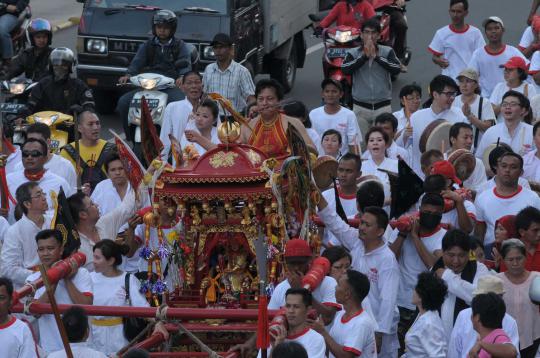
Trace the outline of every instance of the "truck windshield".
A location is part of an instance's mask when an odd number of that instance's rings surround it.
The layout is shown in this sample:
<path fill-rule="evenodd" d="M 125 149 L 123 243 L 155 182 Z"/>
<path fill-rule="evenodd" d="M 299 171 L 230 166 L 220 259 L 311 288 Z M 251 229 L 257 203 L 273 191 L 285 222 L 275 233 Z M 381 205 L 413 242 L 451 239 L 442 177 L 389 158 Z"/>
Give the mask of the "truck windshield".
<path fill-rule="evenodd" d="M 155 8 L 171 10 L 177 12 L 197 12 L 218 13 L 225 14 L 227 11 L 227 0 L 90 0 L 87 6 L 90 7 L 109 8 L 146 8 L 151 9 Z"/>

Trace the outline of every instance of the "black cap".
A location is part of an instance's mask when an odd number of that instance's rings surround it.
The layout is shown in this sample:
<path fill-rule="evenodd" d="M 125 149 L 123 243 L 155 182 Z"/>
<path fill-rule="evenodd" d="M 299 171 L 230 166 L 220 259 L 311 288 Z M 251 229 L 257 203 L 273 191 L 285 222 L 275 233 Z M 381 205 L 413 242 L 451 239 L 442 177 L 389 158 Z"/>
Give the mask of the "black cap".
<path fill-rule="evenodd" d="M 325 87 L 329 84 L 331 84 L 335 86 L 341 91 L 343 91 L 343 87 L 341 83 L 341 82 L 331 78 L 327 78 L 323 80 L 321 84 L 321 88 L 324 90 Z"/>
<path fill-rule="evenodd" d="M 211 43 L 211 46 L 215 46 L 215 45 L 219 44 L 227 46 L 232 46 L 233 43 L 231 39 L 228 34 L 223 33 L 219 33 L 215 35 Z"/>

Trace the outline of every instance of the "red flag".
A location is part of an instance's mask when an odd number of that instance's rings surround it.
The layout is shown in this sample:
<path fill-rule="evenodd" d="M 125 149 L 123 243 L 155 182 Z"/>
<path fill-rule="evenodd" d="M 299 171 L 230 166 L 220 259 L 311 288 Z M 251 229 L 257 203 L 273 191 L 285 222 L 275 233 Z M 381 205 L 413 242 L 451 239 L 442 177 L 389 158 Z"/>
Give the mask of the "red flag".
<path fill-rule="evenodd" d="M 270 344 L 269 329 L 268 308 L 267 310 L 268 300 L 267 296 L 264 294 L 259 296 L 258 315 L 257 336 L 257 340 L 256 345 L 258 349 L 262 349 L 266 350 Z"/>
<path fill-rule="evenodd" d="M 144 168 L 136 156 L 131 149 L 128 144 L 126 144 L 118 134 L 111 129 L 108 130 L 113 134 L 118 153 L 120 158 L 123 163 L 129 181 L 134 191 L 137 193 L 138 187 L 143 179 L 145 172 Z"/>
<path fill-rule="evenodd" d="M 140 122 L 141 130 L 141 142 L 143 157 L 149 165 L 155 158 L 159 158 L 164 146 L 159 137 L 156 130 L 148 104 L 144 95 L 141 99 L 141 118 Z"/>

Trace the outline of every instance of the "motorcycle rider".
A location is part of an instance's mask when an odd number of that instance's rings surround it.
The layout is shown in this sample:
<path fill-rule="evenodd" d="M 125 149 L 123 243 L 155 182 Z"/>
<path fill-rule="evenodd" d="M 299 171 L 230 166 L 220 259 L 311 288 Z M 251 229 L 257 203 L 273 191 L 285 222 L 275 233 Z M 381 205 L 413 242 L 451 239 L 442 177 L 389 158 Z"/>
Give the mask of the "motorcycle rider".
<path fill-rule="evenodd" d="M 360 29 L 364 21 L 374 16 L 375 16 L 375 11 L 371 3 L 371 0 L 347 0 L 345 1 L 338 1 L 333 7 L 329 14 L 320 22 L 318 32 L 322 29 L 327 28 L 335 22 L 336 22 L 337 26 L 348 26 Z"/>
<path fill-rule="evenodd" d="M 5 76 L 5 79 L 9 80 L 24 73 L 26 78 L 34 81 L 38 81 L 49 73 L 49 56 L 53 49 L 51 46 L 52 40 L 52 27 L 48 20 L 42 18 L 37 18 L 31 22 L 27 31 L 27 35 L 30 40 L 32 46 L 24 50 L 13 59 Z"/>
<path fill-rule="evenodd" d="M 370 0 L 372 3 L 376 11 L 381 11 L 387 13 L 390 17 L 390 30 L 394 38 L 393 48 L 397 57 L 404 63 L 406 50 L 406 36 L 408 28 L 407 22 L 404 15 L 405 2 L 411 0 Z"/>
<path fill-rule="evenodd" d="M 91 91 L 85 83 L 79 79 L 70 77 L 75 59 L 72 51 L 69 48 L 61 47 L 53 50 L 49 57 L 49 72 L 50 74 L 41 79 L 31 92 L 27 104 L 27 108 L 21 114 L 23 118 L 33 113 L 46 110 L 53 111 L 58 111 L 64 113 L 70 113 L 72 105 L 77 105 L 81 106 L 83 110 L 95 111 L 95 104 L 93 95 Z"/>
<path fill-rule="evenodd" d="M 19 15 L 29 5 L 29 0 L 2 0 L 0 8 L 0 49 L 2 56 L 2 67 L 7 68 L 13 56 L 13 47 L 11 35 L 11 32 L 17 24 Z"/>
<path fill-rule="evenodd" d="M 140 46 L 136 54 L 127 70 L 127 74 L 119 78 L 119 84 L 126 84 L 129 80 L 131 76 L 144 72 L 152 72 L 176 79 L 176 87 L 164 89 L 163 92 L 167 93 L 168 97 L 168 103 L 184 99 L 185 96 L 179 87 L 183 84 L 181 80 L 183 75 L 191 70 L 191 48 L 183 40 L 179 39 L 174 36 L 177 26 L 177 18 L 175 12 L 168 10 L 159 10 L 154 15 L 152 19 L 152 29 L 153 37 Z M 116 109 L 123 121 L 125 135 L 129 140 L 133 140 L 134 132 L 130 130 L 130 125 L 128 122 L 128 113 L 130 104 L 134 95 L 140 89 L 136 89 L 126 93 L 120 97 Z M 182 61 L 182 67 L 177 66 Z"/>

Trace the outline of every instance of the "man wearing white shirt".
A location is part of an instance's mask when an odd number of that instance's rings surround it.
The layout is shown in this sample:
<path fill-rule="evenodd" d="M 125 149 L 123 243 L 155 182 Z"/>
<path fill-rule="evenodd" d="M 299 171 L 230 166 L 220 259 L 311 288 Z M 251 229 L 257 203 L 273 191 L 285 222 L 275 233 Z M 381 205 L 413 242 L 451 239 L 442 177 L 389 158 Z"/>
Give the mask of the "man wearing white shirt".
<path fill-rule="evenodd" d="M 347 218 L 354 218 L 358 212 L 356 199 L 357 185 L 357 180 L 361 175 L 361 169 L 362 163 L 361 158 L 357 155 L 352 153 L 348 153 L 340 158 L 337 173 L 339 183 L 339 187 L 337 189 L 339 200 Z M 336 196 L 334 188 L 331 188 L 321 193 L 331 207 L 336 211 Z M 323 236 L 323 245 L 327 247 L 340 244 L 329 230 L 325 230 Z"/>
<path fill-rule="evenodd" d="M 508 144 L 514 152 L 522 156 L 535 148 L 533 139 L 532 126 L 523 122 L 523 118 L 527 115 L 530 108 L 530 101 L 522 94 L 512 90 L 505 93 L 501 104 L 501 108 L 504 121 L 491 127 L 485 132 L 475 153 L 477 157 L 482 158 L 489 145 L 500 142 Z"/>
<path fill-rule="evenodd" d="M 56 284 L 52 286 L 56 302 L 59 304 L 84 304 L 91 305 L 93 301 L 93 291 L 91 278 L 89 272 L 82 267 L 72 271 L 70 275 L 63 278 Z M 40 261 L 47 271 L 55 263 L 60 260 L 63 252 L 62 236 L 60 232 L 56 230 L 43 230 L 36 235 L 37 248 Z M 63 347 L 62 341 L 56 324 L 53 315 L 47 314 L 41 316 L 38 321 L 40 336 L 40 346 L 48 353 L 62 349 Z M 37 302 L 49 304 L 50 302 L 44 286 L 35 291 L 34 297 Z M 27 282 L 32 282 L 41 277 L 41 272 L 36 272 L 27 278 Z"/>
<path fill-rule="evenodd" d="M 443 75 L 437 75 L 430 83 L 430 94 L 433 100 L 431 106 L 425 109 L 419 110 L 411 116 L 411 124 L 413 128 L 412 139 L 412 159 L 411 157 L 412 168 L 423 180 L 424 174 L 421 169 L 421 162 L 420 139 L 426 127 L 435 120 L 440 119 L 444 119 L 451 123 L 464 122 L 468 121 L 459 108 L 453 108 L 452 104 L 457 94 L 458 87 L 455 81 L 450 77 Z"/>
<path fill-rule="evenodd" d="M 278 332 L 276 335 L 272 331 L 270 334 L 274 341 L 273 347 L 283 342 L 293 341 L 301 344 L 306 350 L 308 358 L 324 358 L 326 355 L 326 347 L 324 338 L 318 333 L 310 327 L 307 321 L 308 317 L 308 313 L 312 305 L 312 295 L 306 288 L 289 288 L 285 294 L 285 315 L 288 323 L 288 327 L 281 325 L 276 328 Z M 259 350 L 258 358 L 262 356 Z M 271 346 L 268 350 L 269 355 L 271 351 Z"/>
<path fill-rule="evenodd" d="M 39 264 L 39 258 L 37 252 L 37 245 L 35 239 L 36 234 L 42 230 L 49 228 L 51 225 L 52 215 L 46 215 L 48 206 L 45 194 L 37 183 L 33 182 L 26 182 L 17 188 L 16 197 L 23 214 L 21 218 L 7 230 L 1 253 L 1 273 L 12 280 L 16 289 L 20 288 L 26 282 L 26 278 L 35 271 L 35 267 Z"/>
<path fill-rule="evenodd" d="M 523 208 L 530 206 L 540 209 L 540 199 L 537 194 L 528 189 L 524 188 L 518 184 L 518 179 L 523 171 L 523 159 L 518 154 L 510 152 L 506 152 L 499 158 L 497 166 L 497 178 L 495 188 L 483 191 L 475 200 L 475 204 L 477 211 L 477 215 L 476 236 L 483 240 L 486 258 L 491 258 L 491 253 L 495 238 L 495 224 L 498 219 L 506 215 L 515 215 Z"/>
<path fill-rule="evenodd" d="M 415 219 L 409 232 L 402 232 L 395 230 L 389 239 L 390 247 L 395 254 L 398 260 L 400 268 L 400 280 L 397 301 L 398 308 L 400 313 L 399 332 L 404 333 L 412 326 L 415 315 L 416 308 L 413 302 L 413 293 L 418 280 L 418 275 L 423 272 L 430 269 L 434 264 L 442 255 L 442 238 L 447 231 L 440 226 L 444 205 L 444 200 L 439 194 L 428 193 L 422 197 L 419 219 Z M 399 338 L 404 340 L 404 335 Z"/>
<path fill-rule="evenodd" d="M 400 90 L 399 96 L 400 98 L 400 104 L 402 108 L 398 111 L 392 113 L 398 121 L 397 132 L 395 139 L 399 145 L 408 150 L 409 156 L 411 156 L 412 132 L 412 128 L 410 125 L 410 116 L 415 112 L 420 109 L 422 94 L 421 87 L 415 83 L 414 83 L 403 86 Z"/>
<path fill-rule="evenodd" d="M 131 189 L 124 166 L 117 153 L 114 153 L 108 157 L 104 163 L 105 169 L 107 173 L 108 179 L 104 180 L 97 184 L 90 197 L 91 200 L 99 207 L 100 215 L 104 215 L 107 213 L 112 211 L 120 205 L 127 192 Z"/>
<path fill-rule="evenodd" d="M 72 188 L 76 191 L 77 183 L 77 177 L 73 166 L 70 161 L 57 154 L 51 153 L 51 128 L 45 124 L 37 122 L 29 126 L 26 130 L 26 138 L 28 139 L 32 138 L 36 139 L 40 139 L 46 142 L 48 146 L 47 160 L 44 166 L 45 169 L 65 179 Z M 22 161 L 16 167 L 17 172 L 24 169 Z"/>
<path fill-rule="evenodd" d="M 357 154 L 360 153 L 359 146 L 362 142 L 362 134 L 359 127 L 354 112 L 347 108 L 341 106 L 340 101 L 344 93 L 341 83 L 332 79 L 327 78 L 323 80 L 321 86 L 324 105 L 320 107 L 313 109 L 309 114 L 313 129 L 322 137 L 323 133 L 330 129 L 336 129 L 341 135 L 342 140 L 341 155 L 349 152 Z"/>
<path fill-rule="evenodd" d="M 454 153 L 458 150 L 463 149 L 471 152 L 473 141 L 473 127 L 468 123 L 463 123 L 455 123 L 450 129 L 449 136 L 450 150 L 446 155 L 446 159 L 452 157 L 452 153 Z M 475 166 L 473 171 L 467 179 L 463 182 L 463 186 L 476 192 L 479 192 L 487 182 L 486 169 L 481 159 L 475 156 Z"/>
<path fill-rule="evenodd" d="M 399 318 L 399 314 L 397 310 L 396 301 L 399 283 L 399 267 L 394 254 L 385 242 L 383 236 L 388 224 L 388 216 L 382 208 L 374 207 L 365 207 L 360 223 L 359 229 L 352 228 L 340 219 L 327 205 L 322 197 L 318 205 L 319 211 L 319 216 L 325 225 L 345 247 L 349 249 L 353 258 L 352 268 L 364 274 L 369 278 L 371 286 L 368 296 L 373 315 L 378 325 L 376 332 L 377 346 L 380 350 L 377 357 L 396 357 L 399 346 L 397 335 L 397 325 Z"/>
<path fill-rule="evenodd" d="M 448 346 L 448 353 L 447 358 L 469 358 L 469 352 L 477 342 L 478 333 L 474 330 L 471 319 L 472 315 L 472 308 L 466 308 L 460 312 L 455 322 L 450 338 Z M 501 296 L 505 293 L 502 280 L 494 275 L 482 276 L 478 281 L 478 286 L 473 293 L 474 295 L 483 294 L 491 292 Z M 512 340 L 512 344 L 519 350 L 519 336 L 517 323 L 514 318 L 507 313 L 505 313 L 502 323 L 502 328 Z"/>
<path fill-rule="evenodd" d="M 448 287 L 448 292 L 441 309 L 441 317 L 447 337 L 450 337 L 455 320 L 460 311 L 468 307 L 472 300 L 473 292 L 476 287 L 479 278 L 490 274 L 489 269 L 484 265 L 476 261 L 469 260 L 469 254 L 471 247 L 471 240 L 469 235 L 458 229 L 452 229 L 445 234 L 442 241 L 443 256 L 437 261 L 432 269 L 438 276 L 444 280 Z"/>
<path fill-rule="evenodd" d="M 519 42 L 518 49 L 522 52 L 525 57 L 530 58 L 534 52 L 540 49 L 540 42 L 538 36 L 540 29 L 540 18 L 534 17 L 532 22 L 530 27 L 529 25 L 524 31 Z"/>
<path fill-rule="evenodd" d="M 498 17 L 492 16 L 482 22 L 489 43 L 484 47 L 476 49 L 467 67 L 469 67 L 477 71 L 479 75 L 479 82 L 482 96 L 488 98 L 490 97 L 493 90 L 498 83 L 504 81 L 503 70 L 499 67 L 505 64 L 512 56 L 518 56 L 526 59 L 521 52 L 513 46 L 503 43 L 502 39 L 505 31 L 503 21 Z"/>
<path fill-rule="evenodd" d="M 16 166 L 20 163 L 22 159 L 22 155 L 21 151 L 19 147 L 14 145 L 8 140 L 4 137 L 2 149 L 2 154 L 7 156 L 6 166 L 5 167 L 6 173 L 11 173 L 15 171 Z"/>
<path fill-rule="evenodd" d="M 62 187 L 67 197 L 76 191 L 72 186 L 67 183 L 65 179 L 49 171 L 44 169 L 44 165 L 47 160 L 47 145 L 45 141 L 38 139 L 29 138 L 22 146 L 22 160 L 24 169 L 7 175 L 7 183 L 10 194 L 14 197 L 17 189 L 21 184 L 29 181 L 33 181 L 39 184 L 46 196 L 49 207 L 52 211 L 53 205 L 52 192 L 58 194 Z M 15 221 L 14 212 L 14 206 L 10 204 L 9 220 L 12 225 Z"/>
<path fill-rule="evenodd" d="M 524 172 L 523 177 L 528 180 L 533 182 L 540 183 L 540 153 L 537 148 L 536 150 L 531 151 L 524 156 L 523 155 L 524 165 Z M 540 133 L 538 130 L 540 127 L 540 122 L 536 122 L 533 127 L 533 136 L 536 148 L 540 147 Z"/>
<path fill-rule="evenodd" d="M 312 326 L 315 330 L 323 336 L 327 347 L 330 353 L 329 358 L 342 357 L 376 357 L 376 350 L 375 337 L 376 323 L 371 316 L 367 313 L 361 303 L 368 294 L 370 287 L 370 282 L 366 275 L 354 270 L 347 270 L 340 278 L 336 287 L 336 300 L 343 306 L 343 310 L 337 313 L 331 328 L 328 332 L 320 321 L 316 321 Z"/>
<path fill-rule="evenodd" d="M 451 24 L 438 30 L 428 48 L 429 51 L 433 54 L 432 61 L 442 68 L 442 74 L 450 77 L 456 79 L 459 73 L 466 68 L 475 50 L 484 46 L 485 42 L 481 32 L 478 28 L 465 23 L 465 18 L 468 14 L 468 9 L 469 5 L 467 0 L 451 0 L 449 12 L 451 19 Z"/>
<path fill-rule="evenodd" d="M 182 100 L 169 103 L 166 107 L 163 116 L 163 120 L 160 133 L 160 139 L 164 146 L 161 154 L 163 158 L 168 158 L 170 151 L 171 142 L 168 134 L 172 134 L 179 142 L 186 129 L 195 129 L 195 115 L 193 109 L 197 107 L 203 92 L 203 86 L 202 77 L 198 71 L 191 71 L 182 76 L 182 88 L 187 97 Z"/>

